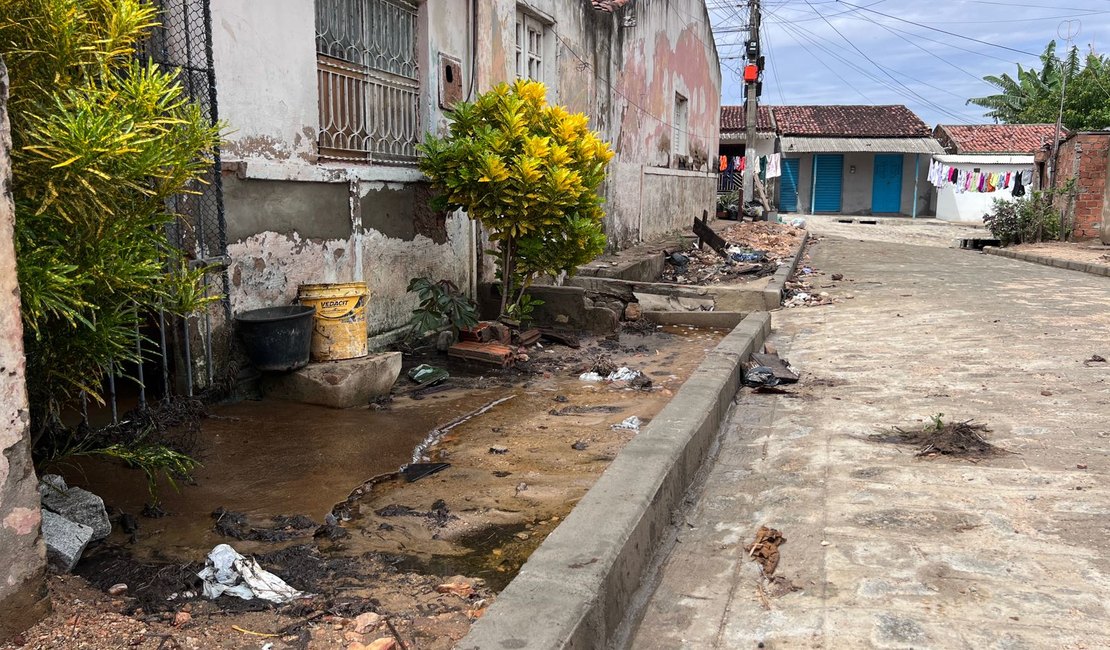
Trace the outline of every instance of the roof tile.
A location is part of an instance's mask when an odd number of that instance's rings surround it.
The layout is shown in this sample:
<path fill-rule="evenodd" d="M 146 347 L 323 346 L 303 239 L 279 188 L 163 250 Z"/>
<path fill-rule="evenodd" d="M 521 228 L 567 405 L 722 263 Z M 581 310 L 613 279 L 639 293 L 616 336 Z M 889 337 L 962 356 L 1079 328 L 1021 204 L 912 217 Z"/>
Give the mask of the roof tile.
<path fill-rule="evenodd" d="M 722 105 L 721 110 L 721 116 L 720 131 L 725 132 L 746 131 L 746 107 L 742 105 Z M 760 106 L 758 112 L 758 121 L 757 130 L 763 132 L 769 132 L 773 131 L 770 108 L 769 106 Z"/>
<path fill-rule="evenodd" d="M 930 129 L 920 118 L 904 105 L 810 105 L 772 106 L 779 133 L 783 135 L 832 137 L 869 137 L 873 138 L 892 137 L 927 137 L 931 135 Z"/>
<path fill-rule="evenodd" d="M 1055 124 L 989 124 L 985 125 L 937 125 L 934 135 L 950 153 L 959 154 L 989 153 L 1006 154 L 1032 154 L 1039 150 L 1044 143 L 1053 140 Z M 1066 130 L 1062 135 L 1066 137 Z"/>

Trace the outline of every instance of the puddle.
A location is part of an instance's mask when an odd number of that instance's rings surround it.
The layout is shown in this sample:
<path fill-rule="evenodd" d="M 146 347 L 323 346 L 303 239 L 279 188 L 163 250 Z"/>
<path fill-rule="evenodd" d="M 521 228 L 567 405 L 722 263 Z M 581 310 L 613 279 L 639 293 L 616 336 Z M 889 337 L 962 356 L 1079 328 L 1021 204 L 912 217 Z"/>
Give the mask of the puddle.
<path fill-rule="evenodd" d="M 315 540 L 328 557 L 379 558 L 404 572 L 481 577 L 496 591 L 508 583 L 531 553 L 572 508 L 636 432 L 611 428 L 632 414 L 649 423 L 726 332 L 670 326 L 653 335 L 622 334 L 620 341 L 584 341 L 580 351 L 557 346 L 529 350 L 537 375 L 493 378 L 480 388 L 456 388 L 414 399 L 399 396 L 382 411 L 363 408 L 341 410 L 272 401 L 248 402 L 218 407 L 202 424 L 197 444 L 202 465 L 191 484 L 162 491 L 163 506 L 171 515 L 158 519 L 138 517 L 140 528 L 133 543 L 118 529 L 109 540 L 141 562 L 200 562 L 215 544 L 230 543 L 242 553 L 267 553 L 292 544 L 312 543 L 311 530 L 282 544 L 234 540 L 215 533 L 211 513 L 218 507 L 244 514 L 253 526 L 266 527 L 276 515 L 306 515 L 319 524 L 335 508 L 347 537 Z M 105 463 L 91 462 L 62 471 L 73 484 L 87 487 L 124 512 L 137 515 L 149 499 L 142 474 Z M 578 374 L 600 353 L 608 354 L 616 364 L 644 371 L 654 382 L 650 391 L 621 385 L 579 381 Z M 449 463 L 450 467 L 410 483 L 397 474 L 399 467 L 414 461 Z"/>

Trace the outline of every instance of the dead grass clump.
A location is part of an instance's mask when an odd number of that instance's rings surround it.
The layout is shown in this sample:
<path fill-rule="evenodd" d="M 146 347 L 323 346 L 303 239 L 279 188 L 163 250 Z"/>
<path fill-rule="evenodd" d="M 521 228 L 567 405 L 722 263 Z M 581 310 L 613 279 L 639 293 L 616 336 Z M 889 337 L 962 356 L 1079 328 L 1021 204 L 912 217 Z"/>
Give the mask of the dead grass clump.
<path fill-rule="evenodd" d="M 956 422 L 943 422 L 941 418 L 942 414 L 937 414 L 919 430 L 905 430 L 895 426 L 892 432 L 873 436 L 876 441 L 917 447 L 916 456 L 923 457 L 951 456 L 965 458 L 997 456 L 1008 452 L 986 440 L 982 434 L 991 432 L 985 424 L 976 423 L 971 420 Z"/>

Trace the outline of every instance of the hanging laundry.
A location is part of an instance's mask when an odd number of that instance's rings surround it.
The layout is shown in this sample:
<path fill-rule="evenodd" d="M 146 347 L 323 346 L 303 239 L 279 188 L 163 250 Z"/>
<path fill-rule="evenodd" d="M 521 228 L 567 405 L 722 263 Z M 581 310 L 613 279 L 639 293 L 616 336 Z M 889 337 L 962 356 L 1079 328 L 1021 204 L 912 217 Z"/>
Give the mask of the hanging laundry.
<path fill-rule="evenodd" d="M 780 177 L 781 175 L 781 154 L 775 153 L 769 156 L 767 165 L 766 176 L 768 179 Z"/>
<path fill-rule="evenodd" d="M 722 172 L 728 171 L 728 156 L 724 155 L 719 155 L 719 171 Z"/>
<path fill-rule="evenodd" d="M 1025 195 L 1025 189 L 1023 183 L 1023 179 L 1024 173 L 1017 173 L 1014 177 L 1014 186 L 1011 194 L 1015 197 L 1021 197 Z"/>

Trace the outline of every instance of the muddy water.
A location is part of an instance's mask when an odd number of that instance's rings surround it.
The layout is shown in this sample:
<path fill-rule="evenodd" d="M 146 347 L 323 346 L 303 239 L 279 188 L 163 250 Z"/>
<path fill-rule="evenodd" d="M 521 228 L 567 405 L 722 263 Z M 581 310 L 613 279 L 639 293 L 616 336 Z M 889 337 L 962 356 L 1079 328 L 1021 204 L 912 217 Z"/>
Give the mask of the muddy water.
<path fill-rule="evenodd" d="M 322 545 L 325 551 L 346 555 L 386 554 L 399 569 L 444 575 L 463 574 L 486 578 L 495 589 L 501 587 L 587 490 L 636 431 L 612 427 L 632 415 L 649 422 L 724 333 L 669 327 L 667 332 L 650 336 L 623 334 L 618 345 L 587 342 L 577 352 L 561 347 L 531 349 L 532 366 L 542 372 L 513 381 L 480 382 L 476 388 L 450 390 L 418 400 L 400 396 L 385 410 L 339 410 L 273 401 L 247 402 L 217 408 L 202 425 L 199 443 L 203 465 L 192 484 L 162 491 L 164 507 L 171 515 L 158 519 L 141 518 L 136 542 L 127 545 L 138 560 L 200 561 L 213 545 L 227 541 L 243 553 L 274 550 L 274 543 L 234 541 L 214 532 L 211 511 L 220 506 L 249 515 L 252 525 L 264 526 L 273 515 L 305 514 L 320 523 L 336 503 L 349 537 Z M 137 514 L 148 499 L 142 474 L 105 464 L 90 464 L 66 474 L 73 484 L 85 485 L 125 512 Z M 423 453 L 428 460 L 452 463 L 449 469 L 411 484 L 398 479 L 379 483 L 348 500 L 350 493 L 370 478 L 398 470 L 430 432 L 493 401 L 512 397 L 454 428 Z M 624 385 L 583 382 L 577 376 L 583 365 L 603 351 L 617 364 L 647 372 L 655 384 L 649 392 Z M 413 509 L 415 515 L 375 514 L 390 505 Z M 113 532 L 113 541 L 127 543 L 122 531 Z M 563 416 L 551 410 L 586 411 Z"/>
<path fill-rule="evenodd" d="M 179 491 L 164 485 L 160 491 L 163 507 L 171 515 L 160 519 L 141 518 L 138 540 L 132 547 L 137 557 L 184 561 L 197 559 L 218 543 L 230 541 L 214 533 L 211 512 L 220 506 L 247 514 L 253 522 L 264 524 L 273 515 L 305 514 L 318 522 L 366 478 L 395 470 L 410 459 L 413 450 L 431 430 L 449 420 L 452 414 L 478 407 L 494 394 L 491 390 L 446 393 L 433 402 L 402 399 L 388 412 L 361 409 L 343 410 L 277 401 L 246 402 L 214 408 L 211 417 L 203 422 L 198 444 L 203 465 L 195 474 L 192 484 L 179 485 Z M 108 463 L 87 463 L 64 472 L 72 484 L 86 486 L 103 497 L 105 503 L 137 516 L 149 498 L 144 477 L 137 471 L 122 470 Z M 252 550 L 251 543 L 236 542 L 237 546 Z"/>

